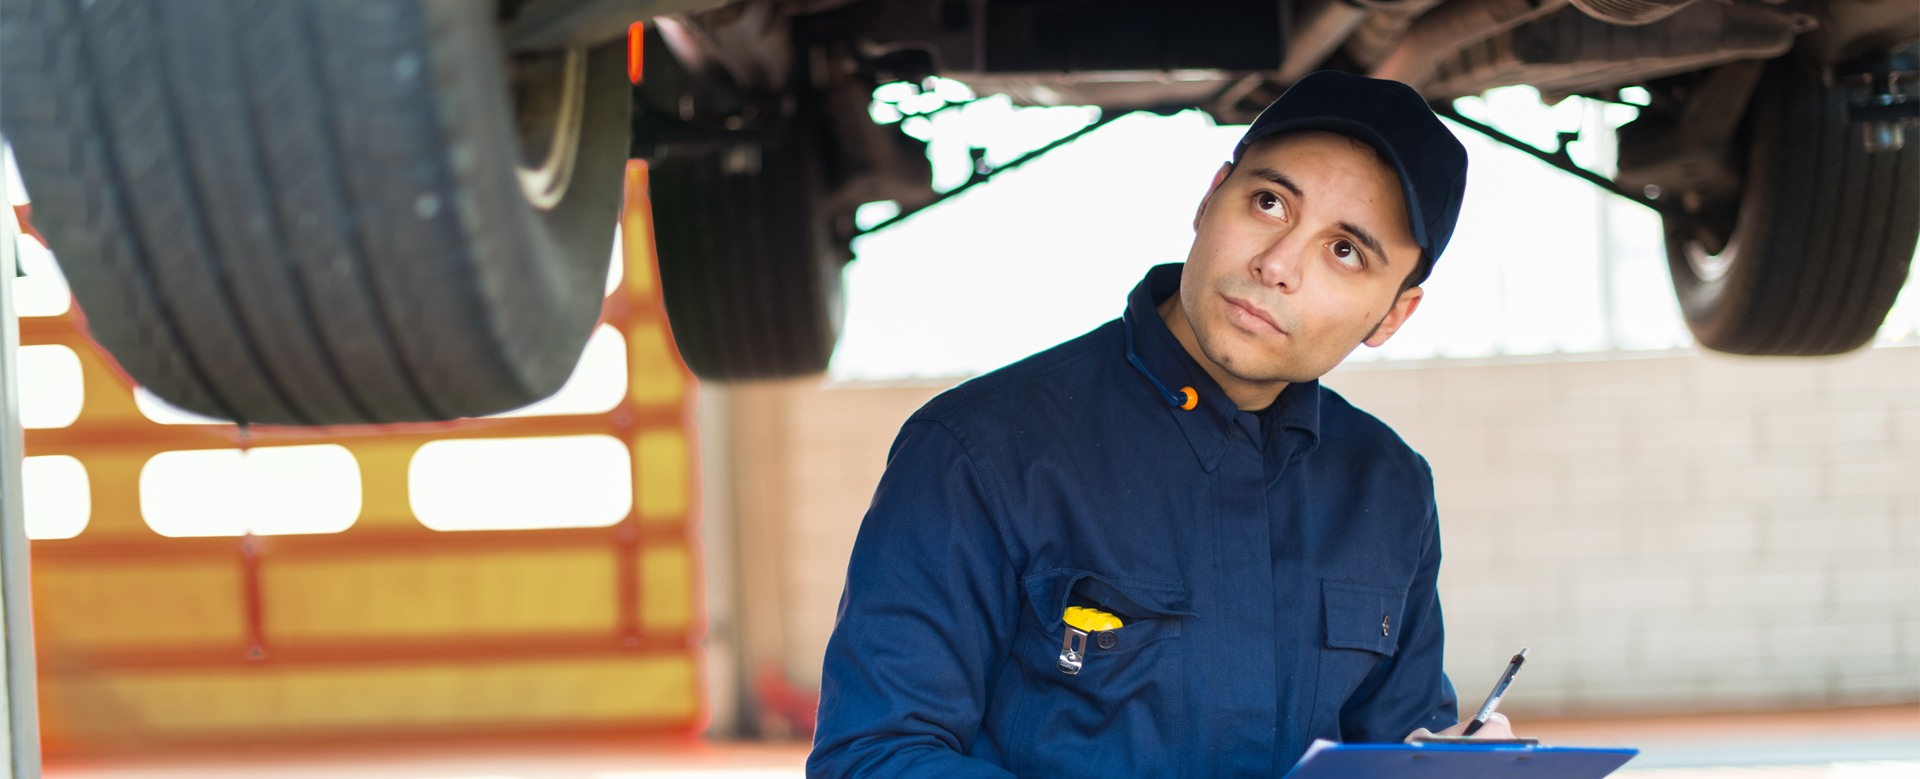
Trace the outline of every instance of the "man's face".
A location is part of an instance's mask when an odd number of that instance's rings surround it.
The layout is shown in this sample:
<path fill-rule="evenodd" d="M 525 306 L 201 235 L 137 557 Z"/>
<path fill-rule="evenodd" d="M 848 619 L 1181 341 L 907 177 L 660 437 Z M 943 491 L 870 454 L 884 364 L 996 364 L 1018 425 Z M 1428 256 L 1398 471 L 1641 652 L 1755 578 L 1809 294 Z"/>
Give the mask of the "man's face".
<path fill-rule="evenodd" d="M 1221 370 L 1244 382 L 1300 382 L 1315 379 L 1332 369 L 1363 341 L 1375 347 L 1385 342 L 1417 305 L 1421 289 L 1399 290 L 1422 252 L 1412 236 L 1398 176 L 1370 147 L 1347 136 L 1323 132 L 1295 132 L 1260 141 L 1246 151 L 1239 163 L 1216 174 L 1214 190 L 1203 200 L 1195 222 L 1196 236 L 1182 275 L 1179 300 L 1202 352 Z"/>

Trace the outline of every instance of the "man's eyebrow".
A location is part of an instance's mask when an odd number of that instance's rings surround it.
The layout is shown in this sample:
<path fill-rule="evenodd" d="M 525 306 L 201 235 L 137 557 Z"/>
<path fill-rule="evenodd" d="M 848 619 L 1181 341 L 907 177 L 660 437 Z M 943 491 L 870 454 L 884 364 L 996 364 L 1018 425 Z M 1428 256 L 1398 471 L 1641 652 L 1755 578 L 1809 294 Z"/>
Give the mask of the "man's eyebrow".
<path fill-rule="evenodd" d="M 1380 258 L 1382 263 L 1390 265 L 1390 261 L 1378 240 L 1369 232 L 1357 226 L 1347 222 L 1340 222 L 1336 225 L 1343 230 L 1353 235 L 1356 239 Z"/>
<path fill-rule="evenodd" d="M 1367 230 L 1348 222 L 1339 222 L 1338 226 L 1352 235 L 1386 265 L 1391 264 L 1380 242 Z M 1302 201 L 1306 199 L 1304 193 L 1297 184 L 1280 172 L 1271 168 L 1262 167 L 1249 170 L 1249 175 L 1269 181 L 1286 189 Z"/>
<path fill-rule="evenodd" d="M 1288 190 L 1297 198 L 1305 200 L 1304 193 L 1297 184 L 1283 174 L 1271 168 L 1262 167 L 1250 170 L 1250 175 L 1272 182 Z"/>

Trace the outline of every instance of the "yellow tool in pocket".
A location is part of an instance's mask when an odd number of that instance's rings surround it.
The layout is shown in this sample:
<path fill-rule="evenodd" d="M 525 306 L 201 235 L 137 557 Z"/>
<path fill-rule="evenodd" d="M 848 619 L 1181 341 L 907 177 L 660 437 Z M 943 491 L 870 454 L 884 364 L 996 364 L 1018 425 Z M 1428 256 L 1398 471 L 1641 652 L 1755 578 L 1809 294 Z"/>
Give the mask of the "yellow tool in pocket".
<path fill-rule="evenodd" d="M 1090 634 L 1115 630 L 1124 626 L 1122 620 L 1112 614 L 1095 609 L 1078 607 L 1068 607 L 1063 617 L 1067 628 L 1056 667 L 1063 673 L 1070 675 L 1078 674 L 1084 664 L 1087 639 Z M 1104 648 L 1111 648 L 1111 639 L 1101 644 Z"/>

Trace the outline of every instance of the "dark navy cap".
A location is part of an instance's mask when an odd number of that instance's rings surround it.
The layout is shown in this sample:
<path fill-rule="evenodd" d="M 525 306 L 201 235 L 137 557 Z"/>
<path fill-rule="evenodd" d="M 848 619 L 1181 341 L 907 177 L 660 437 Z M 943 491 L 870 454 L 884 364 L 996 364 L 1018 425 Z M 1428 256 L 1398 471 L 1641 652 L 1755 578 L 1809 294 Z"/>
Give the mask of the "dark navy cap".
<path fill-rule="evenodd" d="M 1333 71 L 1320 71 L 1302 78 L 1258 116 L 1234 150 L 1235 163 L 1253 142 L 1279 133 L 1302 130 L 1322 130 L 1344 134 L 1370 143 L 1392 164 L 1401 179 L 1412 233 L 1431 261 L 1437 261 L 1449 241 L 1459 215 L 1464 196 L 1468 160 L 1464 147 L 1415 90 L 1403 83 Z"/>

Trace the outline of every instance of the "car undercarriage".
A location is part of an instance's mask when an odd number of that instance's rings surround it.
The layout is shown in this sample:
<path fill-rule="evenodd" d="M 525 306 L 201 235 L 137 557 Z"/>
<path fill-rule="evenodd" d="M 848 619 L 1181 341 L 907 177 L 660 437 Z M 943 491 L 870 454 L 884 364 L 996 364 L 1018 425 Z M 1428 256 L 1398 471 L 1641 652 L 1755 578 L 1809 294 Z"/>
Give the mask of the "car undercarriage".
<path fill-rule="evenodd" d="M 1702 347 L 1748 355 L 1833 355 L 1868 344 L 1905 280 L 1920 230 L 1920 143 L 1907 143 L 1920 118 L 1920 7 L 1908 0 L 1128 0 L 552 0 L 240 3 L 236 0 L 0 0 L 0 121 L 34 197 L 36 225 L 57 253 L 97 341 L 155 394 L 194 412 L 263 425 L 389 422 L 490 414 L 550 395 L 565 379 L 598 311 L 622 155 L 648 160 L 660 273 L 677 346 L 697 375 L 722 380 L 801 376 L 824 371 L 839 333 L 841 280 L 862 203 L 893 200 L 905 214 L 938 201 L 924 144 L 876 106 L 875 89 L 917 92 L 938 76 L 1025 106 L 1096 105 L 1104 116 L 1199 109 L 1221 124 L 1245 123 L 1304 74 L 1327 68 L 1404 81 L 1442 113 L 1658 212 L 1680 309 Z M 1526 83 L 1550 103 L 1571 96 L 1621 103 L 1632 87 L 1639 117 L 1618 129 L 1617 172 L 1582 171 L 1563 153 L 1531 147 L 1451 111 L 1451 99 Z"/>

